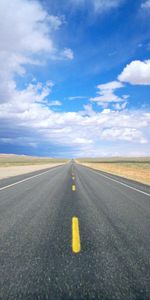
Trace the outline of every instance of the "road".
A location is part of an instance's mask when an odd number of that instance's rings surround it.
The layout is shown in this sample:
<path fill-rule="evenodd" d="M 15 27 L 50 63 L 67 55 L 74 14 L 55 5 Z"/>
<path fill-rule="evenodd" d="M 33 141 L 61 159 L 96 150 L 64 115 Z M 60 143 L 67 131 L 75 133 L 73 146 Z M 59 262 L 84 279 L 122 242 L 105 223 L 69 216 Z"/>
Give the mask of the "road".
<path fill-rule="evenodd" d="M 1 230 L 0 243 L 0 299 L 23 300 L 35 299 L 48 300 L 72 300 L 76 299 L 83 300 L 115 300 L 150 300 L 150 187 L 145 185 L 78 165 L 74 162 L 70 162 L 65 165 L 48 170 L 19 176 L 0 181 L 0 226 Z"/>

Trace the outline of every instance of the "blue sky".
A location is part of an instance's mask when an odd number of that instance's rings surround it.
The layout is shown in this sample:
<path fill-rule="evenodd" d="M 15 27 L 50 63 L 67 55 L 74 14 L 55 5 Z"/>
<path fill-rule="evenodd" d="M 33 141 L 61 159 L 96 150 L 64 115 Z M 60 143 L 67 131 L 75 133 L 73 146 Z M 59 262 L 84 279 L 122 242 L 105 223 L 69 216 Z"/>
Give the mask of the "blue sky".
<path fill-rule="evenodd" d="M 37 1 L 19 0 L 2 0 L 0 4 L 0 15 L 1 23 L 0 36 L 1 40 L 0 51 L 0 152 L 57 157 L 110 156 L 150 156 L 150 106 L 149 102 L 150 90 L 150 0 L 139 0 L 135 1 L 123 0 L 41 0 Z"/>

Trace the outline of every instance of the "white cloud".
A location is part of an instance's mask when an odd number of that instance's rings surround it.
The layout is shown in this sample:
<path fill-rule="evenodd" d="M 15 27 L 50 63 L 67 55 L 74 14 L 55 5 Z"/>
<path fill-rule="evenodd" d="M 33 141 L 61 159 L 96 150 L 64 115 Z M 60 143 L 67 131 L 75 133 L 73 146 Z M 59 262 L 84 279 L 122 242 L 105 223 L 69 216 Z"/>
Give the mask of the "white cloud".
<path fill-rule="evenodd" d="M 25 50 L 29 53 L 36 53 L 43 50 L 52 51 L 53 47 L 53 43 L 51 39 L 50 40 L 48 34 L 49 32 L 49 25 L 51 27 L 55 21 L 55 16 L 52 23 L 52 18 L 49 22 L 49 18 L 51 18 L 38 2 L 34 1 L 18 0 L 13 0 L 12 2 L 8 0 L 1 0 L 0 5 L 1 38 L 1 51 L 7 51 L 15 53 L 20 53 L 24 54 Z"/>
<path fill-rule="evenodd" d="M 50 106 L 61 106 L 62 105 L 61 101 L 57 100 L 52 100 L 54 101 L 49 101 L 48 104 Z"/>
<path fill-rule="evenodd" d="M 121 103 L 114 103 L 113 106 L 116 110 L 120 110 L 125 109 L 128 103 L 129 102 L 125 102 Z"/>
<path fill-rule="evenodd" d="M 97 87 L 98 89 L 103 90 L 112 90 L 110 91 L 117 89 L 124 87 L 123 86 L 123 84 L 121 82 L 117 81 L 111 81 L 113 82 L 109 82 L 104 84 L 99 84 Z"/>
<path fill-rule="evenodd" d="M 94 0 L 93 2 L 92 0 L 95 10 L 98 11 L 103 11 L 119 7 L 123 2 L 122 0 Z"/>
<path fill-rule="evenodd" d="M 119 80 L 123 82 L 127 82 L 134 85 L 134 84 L 141 85 L 150 85 L 150 60 L 143 61 L 135 60 L 137 61 L 133 61 L 125 67 L 121 74 L 118 77 Z"/>
<path fill-rule="evenodd" d="M 97 87 L 99 91 L 96 93 L 99 95 L 93 98 L 90 98 L 91 103 L 92 102 L 96 102 L 99 106 L 105 107 L 109 107 L 108 106 L 109 103 L 118 102 L 124 102 L 127 97 L 128 97 L 127 95 L 123 95 L 122 97 L 117 96 L 114 92 L 116 89 L 119 89 L 125 86 L 120 82 L 118 81 L 113 81 L 105 84 L 101 84 L 97 86 Z"/>
<path fill-rule="evenodd" d="M 134 140 L 141 141 L 139 142 L 143 144 L 147 143 L 147 141 L 142 135 L 141 131 L 134 128 L 126 127 L 128 128 L 114 128 L 104 129 L 104 131 L 102 133 L 102 138 L 107 139 L 105 140 L 110 140 L 110 139 L 115 141 L 118 140 L 130 141 L 132 142 Z"/>
<path fill-rule="evenodd" d="M 83 106 L 84 108 L 83 115 L 91 117 L 94 116 L 96 116 L 96 113 L 93 109 L 93 108 L 91 104 L 87 104 Z"/>
<path fill-rule="evenodd" d="M 84 96 L 71 96 L 67 98 L 70 100 L 75 100 L 82 99 L 86 99 L 88 97 Z"/>
<path fill-rule="evenodd" d="M 82 7 L 82 6 L 87 7 L 88 4 L 93 7 L 93 10 L 98 13 L 104 12 L 109 10 L 112 9 L 119 7 L 125 0 L 70 0 L 74 5 Z"/>
<path fill-rule="evenodd" d="M 73 51 L 69 48 L 66 48 L 60 51 L 54 50 L 56 51 L 52 54 L 51 59 L 56 60 L 72 60 L 74 59 L 74 55 Z"/>
<path fill-rule="evenodd" d="M 7 0 L 0 0 L 0 29 L 1 27 L 0 36 L 0 67 L 0 101 L 7 101 L 11 96 L 16 86 L 14 79 L 15 74 L 24 76 L 26 70 L 25 66 L 28 64 L 41 64 L 45 53 L 48 55 L 49 59 L 59 59 L 60 54 L 63 59 L 73 59 L 73 53 L 71 49 L 65 49 L 62 56 L 62 50 L 58 49 L 54 43 L 52 36 L 54 31 L 60 27 L 63 22 L 63 19 L 56 16 L 49 15 L 42 7 L 39 2 L 35 1 L 19 0 L 15 0 L 11 1 Z"/>
<path fill-rule="evenodd" d="M 72 60 L 74 58 L 74 54 L 72 50 L 69 48 L 65 48 L 62 53 L 62 57 L 66 58 L 70 60 Z"/>
<path fill-rule="evenodd" d="M 45 54 L 54 60 L 54 55 L 59 58 L 63 56 L 64 58 L 73 59 L 72 49 L 58 50 L 52 38 L 54 30 L 58 29 L 63 21 L 57 17 L 49 16 L 39 3 L 35 1 L 17 0 L 2 0 L 0 3 L 0 25 L 1 29 L 0 38 L 0 63 L 1 67 L 0 72 L 0 129 L 1 143 L 21 145 L 35 147 L 44 143 L 48 146 L 52 144 L 57 146 L 67 146 L 70 153 L 74 152 L 79 155 L 82 153 L 95 154 L 110 154 L 100 145 L 104 142 L 108 142 L 108 135 L 110 141 L 122 142 L 124 152 L 124 143 L 132 144 L 141 145 L 148 140 L 149 134 L 148 130 L 150 121 L 150 114 L 140 111 L 114 111 L 107 109 L 101 112 L 95 112 L 91 104 L 85 105 L 83 111 L 77 112 L 56 112 L 52 110 L 52 105 L 59 105 L 62 103 L 57 100 L 49 102 L 48 99 L 54 84 L 48 80 L 45 84 L 38 82 L 34 79 L 22 90 L 18 89 L 15 79 L 15 75 L 24 75 L 26 71 L 26 65 L 33 64 L 40 64 Z M 124 87 L 122 83 L 116 81 L 103 85 L 99 85 L 98 97 L 100 97 L 99 103 L 106 103 L 110 102 L 123 104 L 127 97 L 125 96 L 120 98 L 114 94 L 114 90 Z M 112 128 L 114 133 L 110 134 Z M 113 146 L 111 151 L 114 151 Z"/>
<path fill-rule="evenodd" d="M 92 107 L 92 105 L 85 105 L 83 111 L 79 112 L 55 112 L 48 107 L 47 108 L 46 101 L 47 95 L 51 92 L 50 88 L 39 83 L 34 84 L 36 85 L 30 84 L 24 91 L 16 91 L 13 98 L 10 102 L 0 104 L 0 122 L 1 126 L 0 130 L 3 135 L 3 143 L 10 143 L 12 139 L 16 144 L 32 146 L 30 144 L 39 145 L 43 143 L 58 145 L 61 149 L 61 146 L 74 147 L 76 148 L 76 153 L 84 151 L 87 151 L 87 145 L 91 154 L 104 140 L 111 142 L 115 141 L 116 145 L 119 141 L 131 143 L 131 144 L 138 143 L 138 145 L 146 143 L 149 138 L 149 134 L 148 129 L 150 125 L 150 114 L 140 111 L 113 111 L 109 109 L 106 109 L 101 112 L 95 112 Z"/>
<path fill-rule="evenodd" d="M 144 2 L 141 4 L 141 6 L 143 9 L 147 9 L 148 8 L 149 10 L 150 6 L 150 0 L 148 0 Z"/>
<path fill-rule="evenodd" d="M 47 20 L 53 31 L 53 28 L 55 30 L 59 29 L 60 26 L 64 23 L 65 23 L 64 17 L 61 18 L 57 16 L 49 15 L 47 18 Z"/>

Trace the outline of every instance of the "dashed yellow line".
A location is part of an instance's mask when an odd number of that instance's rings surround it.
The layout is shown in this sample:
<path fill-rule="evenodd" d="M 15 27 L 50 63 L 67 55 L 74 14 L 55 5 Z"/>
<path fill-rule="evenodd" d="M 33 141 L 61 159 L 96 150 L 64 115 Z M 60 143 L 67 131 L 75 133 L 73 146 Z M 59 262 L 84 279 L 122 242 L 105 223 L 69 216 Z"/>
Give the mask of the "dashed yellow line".
<path fill-rule="evenodd" d="M 75 180 L 75 178 L 76 177 L 72 176 L 72 180 Z"/>
<path fill-rule="evenodd" d="M 76 191 L 76 186 L 74 185 L 72 185 L 72 191 Z"/>
<path fill-rule="evenodd" d="M 72 249 L 73 253 L 79 253 L 81 250 L 80 233 L 79 228 L 79 222 L 77 217 L 73 217 L 72 220 Z"/>

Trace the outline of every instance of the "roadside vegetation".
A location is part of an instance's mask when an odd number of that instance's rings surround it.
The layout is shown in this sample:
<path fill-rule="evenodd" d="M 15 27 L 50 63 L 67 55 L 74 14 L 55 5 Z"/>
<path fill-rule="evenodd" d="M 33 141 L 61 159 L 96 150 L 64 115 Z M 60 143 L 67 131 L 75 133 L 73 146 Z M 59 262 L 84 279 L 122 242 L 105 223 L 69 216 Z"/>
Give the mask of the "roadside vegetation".
<path fill-rule="evenodd" d="M 128 178 L 143 183 L 150 185 L 150 157 L 141 157 L 137 158 L 133 157 L 128 158 L 120 157 L 119 158 L 115 157 L 113 158 L 82 158 L 77 161 L 79 163 L 92 168 L 95 169 L 107 172 L 113 174 Z"/>

